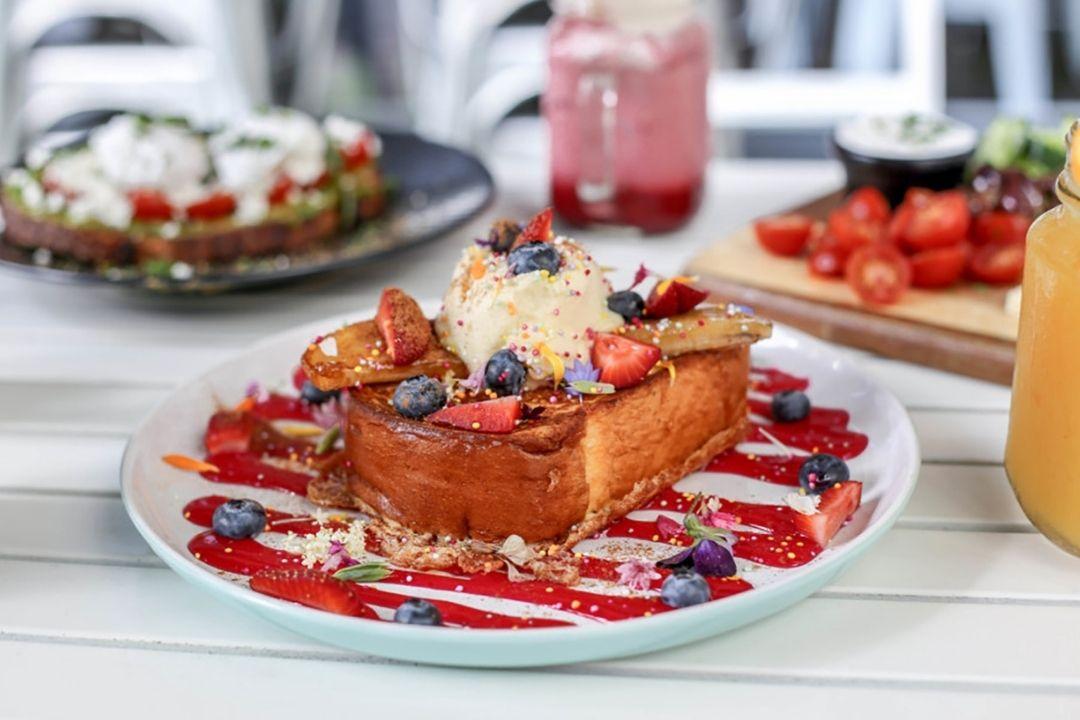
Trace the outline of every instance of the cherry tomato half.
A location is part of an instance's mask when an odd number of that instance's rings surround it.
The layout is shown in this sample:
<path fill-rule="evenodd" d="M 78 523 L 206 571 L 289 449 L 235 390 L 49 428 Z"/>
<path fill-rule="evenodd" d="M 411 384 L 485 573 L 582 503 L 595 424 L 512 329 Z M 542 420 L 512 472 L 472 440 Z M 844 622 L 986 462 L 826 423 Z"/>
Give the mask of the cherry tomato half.
<path fill-rule="evenodd" d="M 755 234 L 760 245 L 771 253 L 782 256 L 796 256 L 802 252 L 810 236 L 814 221 L 805 215 L 795 214 L 787 214 L 761 219 L 754 223 Z"/>
<path fill-rule="evenodd" d="M 835 237 L 840 247 L 849 252 L 860 246 L 878 242 L 885 237 L 885 226 L 884 222 L 866 219 L 857 219 L 846 207 L 831 212 L 828 218 L 828 229 Z"/>
<path fill-rule="evenodd" d="M 345 169 L 350 170 L 355 169 L 363 165 L 369 160 L 370 156 L 368 149 L 368 138 L 362 137 L 352 144 L 352 145 L 340 148 L 339 152 L 341 156 Z"/>
<path fill-rule="evenodd" d="M 913 200 L 914 211 L 904 233 L 904 243 L 910 249 L 916 251 L 946 246 L 958 243 L 966 237 L 971 221 L 971 216 L 965 195 L 959 191 L 948 191 L 935 194 L 929 198 L 924 206 L 919 206 L 917 200 Z"/>
<path fill-rule="evenodd" d="M 829 279 L 842 277 L 844 273 L 844 264 L 847 256 L 835 248 L 823 247 L 813 251 L 809 256 L 808 265 L 811 274 L 818 277 Z"/>
<path fill-rule="evenodd" d="M 968 262 L 969 248 L 966 242 L 956 245 L 926 250 L 916 253 L 910 257 L 912 272 L 912 286 L 922 288 L 941 288 L 950 286 L 960 279 Z"/>
<path fill-rule="evenodd" d="M 1032 222 L 1032 218 L 1024 214 L 999 211 L 992 211 L 978 214 L 973 218 L 970 236 L 973 242 L 977 245 L 1007 243 L 1025 243 L 1027 231 Z"/>
<path fill-rule="evenodd" d="M 878 188 L 868 186 L 858 189 L 849 196 L 846 202 L 846 207 L 849 213 L 857 220 L 866 220 L 877 223 L 887 223 L 892 213 L 890 204 L 882 192 Z"/>
<path fill-rule="evenodd" d="M 267 196 L 268 202 L 272 205 L 276 205 L 285 202 L 289 193 L 295 186 L 294 181 L 288 176 L 283 174 L 276 179 L 274 184 L 269 191 Z"/>
<path fill-rule="evenodd" d="M 889 304 L 897 302 L 911 284 L 912 270 L 907 258 L 893 246 L 882 243 L 859 247 L 850 256 L 845 266 L 845 276 L 848 283 L 855 291 L 862 301 L 871 304 Z"/>
<path fill-rule="evenodd" d="M 147 221 L 167 221 L 172 219 L 174 210 L 163 192 L 153 189 L 139 189 L 128 192 L 128 197 L 132 204 L 133 219 Z"/>
<path fill-rule="evenodd" d="M 230 193 L 219 191 L 211 194 L 189 205 L 186 209 L 186 213 L 189 218 L 197 220 L 211 220 L 232 214 L 236 208 L 236 198 Z"/>
<path fill-rule="evenodd" d="M 1010 285 L 1018 283 L 1022 278 L 1024 262 L 1025 245 L 1017 243 L 998 243 L 985 245 L 977 248 L 972 256 L 968 269 L 970 276 L 976 280 L 995 285 Z"/>

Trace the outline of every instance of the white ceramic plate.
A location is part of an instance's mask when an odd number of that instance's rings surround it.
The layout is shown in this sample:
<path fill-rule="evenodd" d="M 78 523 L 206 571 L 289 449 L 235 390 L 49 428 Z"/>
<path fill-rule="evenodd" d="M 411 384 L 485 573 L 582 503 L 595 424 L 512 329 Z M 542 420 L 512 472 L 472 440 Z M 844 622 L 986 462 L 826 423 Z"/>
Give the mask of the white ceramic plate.
<path fill-rule="evenodd" d="M 739 560 L 740 574 L 753 582 L 755 589 L 698 606 L 635 619 L 552 628 L 502 630 L 417 627 L 334 615 L 258 594 L 248 588 L 244 577 L 222 574 L 193 558 L 186 545 L 200 529 L 183 518 L 182 509 L 192 498 L 213 494 L 254 498 L 268 506 L 291 511 L 312 512 L 306 500 L 279 491 L 213 483 L 163 464 L 161 456 L 174 452 L 201 458 L 201 442 L 207 419 L 220 404 L 238 402 L 251 379 L 283 386 L 311 338 L 366 315 L 358 312 L 350 317 L 333 318 L 277 334 L 177 390 L 155 409 L 132 436 L 122 464 L 122 492 L 130 518 L 156 553 L 181 576 L 225 600 L 241 605 L 279 625 L 338 646 L 404 660 L 447 665 L 501 667 L 546 665 L 631 655 L 689 642 L 745 625 L 787 607 L 815 592 L 878 539 L 900 514 L 915 485 L 920 460 L 916 439 L 908 416 L 896 398 L 860 372 L 829 346 L 795 331 L 778 326 L 773 338 L 753 348 L 753 363 L 810 378 L 808 393 L 815 405 L 842 408 L 851 413 L 850 428 L 870 437 L 867 449 L 849 462 L 853 477 L 864 482 L 862 505 L 825 551 L 805 566 L 779 572 Z M 685 478 L 677 488 L 695 491 L 703 487 L 730 499 L 776 504 L 790 488 L 728 474 L 700 472 Z M 521 603 L 458 595 L 453 599 L 490 610 L 505 602 L 520 613 Z M 412 588 L 385 586 L 411 595 L 426 595 Z M 558 612 L 540 609 L 537 615 L 559 616 Z M 770 453 L 769 446 L 747 448 Z"/>

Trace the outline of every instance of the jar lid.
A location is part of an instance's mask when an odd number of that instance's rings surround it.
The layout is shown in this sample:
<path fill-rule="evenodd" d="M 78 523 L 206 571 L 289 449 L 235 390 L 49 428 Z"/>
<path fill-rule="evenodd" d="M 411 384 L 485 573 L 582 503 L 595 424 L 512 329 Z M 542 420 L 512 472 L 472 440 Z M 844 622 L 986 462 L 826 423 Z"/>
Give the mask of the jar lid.
<path fill-rule="evenodd" d="M 694 15 L 696 0 L 553 0 L 554 11 L 559 14 L 584 17 L 609 23 L 624 31 L 637 33 L 646 31 L 663 32 L 674 30 Z"/>

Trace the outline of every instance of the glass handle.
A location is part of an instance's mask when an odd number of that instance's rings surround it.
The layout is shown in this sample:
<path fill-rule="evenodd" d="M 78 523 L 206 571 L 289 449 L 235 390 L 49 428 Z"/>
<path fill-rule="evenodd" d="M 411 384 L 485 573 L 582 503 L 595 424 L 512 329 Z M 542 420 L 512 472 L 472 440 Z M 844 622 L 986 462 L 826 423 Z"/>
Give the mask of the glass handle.
<path fill-rule="evenodd" d="M 615 136 L 618 93 L 615 74 L 608 72 L 582 73 L 579 79 L 577 89 L 577 108 L 581 138 L 580 172 L 575 188 L 578 199 L 582 204 L 609 202 L 615 198 Z"/>

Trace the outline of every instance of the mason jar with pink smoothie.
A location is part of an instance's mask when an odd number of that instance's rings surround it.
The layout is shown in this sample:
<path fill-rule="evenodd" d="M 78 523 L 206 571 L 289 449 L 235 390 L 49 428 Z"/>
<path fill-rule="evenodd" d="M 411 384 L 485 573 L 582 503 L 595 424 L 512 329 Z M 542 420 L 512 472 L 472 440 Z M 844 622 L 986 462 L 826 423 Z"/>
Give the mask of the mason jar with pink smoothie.
<path fill-rule="evenodd" d="M 710 65 L 709 34 L 693 0 L 555 0 L 548 45 L 549 78 L 542 104 L 551 132 L 551 200 L 557 212 L 571 224 L 609 223 L 635 226 L 649 233 L 669 231 L 688 221 L 700 203 L 709 148 L 709 130 L 706 108 L 706 88 Z"/>

